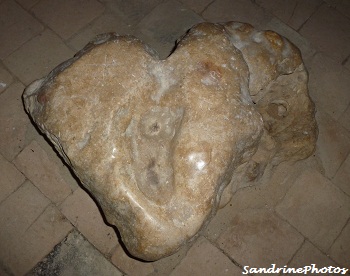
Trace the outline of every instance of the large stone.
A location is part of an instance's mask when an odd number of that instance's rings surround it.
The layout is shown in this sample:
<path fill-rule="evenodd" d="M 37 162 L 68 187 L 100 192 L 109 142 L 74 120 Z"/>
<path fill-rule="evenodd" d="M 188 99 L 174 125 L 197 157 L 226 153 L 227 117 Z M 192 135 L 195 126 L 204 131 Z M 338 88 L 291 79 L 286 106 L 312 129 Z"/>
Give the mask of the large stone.
<path fill-rule="evenodd" d="M 277 164 L 284 160 L 305 158 L 313 152 L 317 133 L 314 117 L 314 109 L 307 92 L 307 75 L 297 48 L 286 39 L 270 31 L 261 32 L 246 24 L 232 22 L 224 24 L 201 23 L 192 28 L 178 43 L 176 50 L 166 60 L 160 60 L 155 52 L 134 37 L 106 34 L 98 37 L 72 58 L 54 69 L 48 76 L 33 83 L 26 89 L 23 96 L 26 109 L 40 129 L 47 135 L 63 158 L 72 168 L 83 184 L 94 196 L 104 212 L 108 221 L 118 227 L 123 241 L 132 255 L 145 260 L 155 260 L 173 253 L 187 242 L 191 242 L 214 215 L 221 201 L 223 206 L 237 188 L 257 181 L 268 164 Z"/>

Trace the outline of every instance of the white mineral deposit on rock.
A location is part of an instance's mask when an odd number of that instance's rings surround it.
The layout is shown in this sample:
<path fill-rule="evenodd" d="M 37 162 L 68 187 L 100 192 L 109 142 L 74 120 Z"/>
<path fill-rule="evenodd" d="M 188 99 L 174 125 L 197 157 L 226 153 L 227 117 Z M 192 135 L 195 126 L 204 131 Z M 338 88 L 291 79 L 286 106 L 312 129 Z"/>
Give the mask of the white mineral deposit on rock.
<path fill-rule="evenodd" d="M 202 23 L 195 26 L 181 39 L 173 53 L 166 60 L 160 60 L 155 52 L 134 37 L 111 34 L 101 35 L 70 59 L 56 68 L 47 76 L 29 85 L 23 95 L 25 108 L 43 133 L 51 140 L 57 150 L 79 178 L 83 186 L 96 198 L 108 221 L 119 229 L 123 241 L 132 255 L 145 260 L 156 260 L 175 252 L 186 243 L 193 240 L 214 215 L 219 207 L 227 203 L 235 190 L 259 179 L 269 164 L 275 165 L 285 160 L 298 160 L 308 157 L 314 150 L 317 132 L 314 116 L 314 106 L 308 95 L 307 84 L 308 78 L 298 49 L 285 38 L 271 31 L 258 31 L 248 24 L 233 22 L 220 24 Z"/>

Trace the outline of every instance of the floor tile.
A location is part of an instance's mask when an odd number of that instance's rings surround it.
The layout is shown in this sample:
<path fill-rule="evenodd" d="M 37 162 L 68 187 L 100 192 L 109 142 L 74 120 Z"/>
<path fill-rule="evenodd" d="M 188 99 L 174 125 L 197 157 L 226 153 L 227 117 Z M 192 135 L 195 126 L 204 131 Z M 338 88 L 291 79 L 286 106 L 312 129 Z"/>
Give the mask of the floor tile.
<path fill-rule="evenodd" d="M 242 275 L 242 271 L 234 264 L 269 267 L 274 263 L 296 267 L 313 264 L 350 267 L 350 211 L 349 207 L 350 187 L 350 79 L 350 5 L 348 0 L 269 0 L 153 0 L 147 1 L 129 0 L 0 0 L 0 206 L 0 276 L 23 275 L 36 265 L 28 275 L 124 275 L 146 275 L 150 276 L 169 275 Z M 156 49 L 163 59 L 169 54 L 176 40 L 193 25 L 204 20 L 222 22 L 233 20 L 251 23 L 258 29 L 271 29 L 286 37 L 300 49 L 310 77 L 310 94 L 316 105 L 320 132 L 315 155 L 298 163 L 284 162 L 251 186 L 239 189 L 225 208 L 219 211 L 197 241 L 172 255 L 152 263 L 139 262 L 125 254 L 113 229 L 106 224 L 96 204 L 79 184 L 49 144 L 35 129 L 24 110 L 21 97 L 25 85 L 45 75 L 61 62 L 71 57 L 97 34 L 107 32 L 135 35 Z"/>
<path fill-rule="evenodd" d="M 334 184 L 342 190 L 348 195 L 350 196 L 350 153 L 347 158 L 343 163 L 340 168 L 337 172 L 335 176 L 332 180 L 333 185 Z"/>
<path fill-rule="evenodd" d="M 325 253 L 339 234 L 341 230 L 350 216 L 350 198 L 332 184 L 331 182 L 318 172 L 314 170 L 308 170 L 301 175 L 287 193 L 284 199 L 276 208 L 277 212 L 314 244 Z"/>
<path fill-rule="evenodd" d="M 343 61 L 342 64 L 343 66 L 344 64 L 344 66 L 348 71 L 349 73 L 350 69 L 350 55 L 346 58 L 347 59 Z"/>
<path fill-rule="evenodd" d="M 128 275 L 133 276 L 145 276 L 150 274 L 155 271 L 154 270 L 152 263 L 148 262 L 144 262 L 134 259 L 126 254 L 124 250 L 121 246 L 117 246 L 116 250 L 113 253 L 111 258 L 111 262 L 122 271 Z"/>
<path fill-rule="evenodd" d="M 14 163 L 19 170 L 44 194 L 49 198 L 55 203 L 58 204 L 62 202 L 72 191 L 70 187 L 64 180 L 61 175 L 59 168 L 56 163 L 51 160 L 48 156 L 46 152 L 40 147 L 36 141 L 33 141 L 15 158 Z"/>
<path fill-rule="evenodd" d="M 0 154 L 0 176 L 1 174 L 0 183 L 0 203 L 5 199 L 13 192 L 24 182 L 25 178 L 21 172 L 19 172 L 13 164 L 9 162 Z"/>
<path fill-rule="evenodd" d="M 6 270 L 5 272 L 5 268 L 1 267 L 1 264 L 0 266 L 0 275 L 5 276 L 10 276 L 10 275 Z"/>
<path fill-rule="evenodd" d="M 350 19 L 341 14 L 336 10 L 331 8 L 324 3 L 313 15 L 300 30 L 301 35 L 308 39 L 316 48 L 335 59 L 339 64 L 350 54 L 350 36 L 348 35 L 350 31 Z"/>
<path fill-rule="evenodd" d="M 41 0 L 38 4 L 34 6 L 32 10 L 35 15 L 41 20 L 49 26 L 50 28 L 64 39 L 71 37 L 72 35 L 92 21 L 95 18 L 102 14 L 104 10 L 104 6 L 95 0 L 84 0 L 86 1 L 78 0 Z"/>
<path fill-rule="evenodd" d="M 74 51 L 70 50 L 61 40 L 60 38 L 51 31 L 47 29 L 41 34 L 37 36 L 25 44 L 9 56 L 4 61 L 5 65 L 26 85 L 37 79 L 41 78 L 47 74 L 59 64 L 74 55 Z"/>
<path fill-rule="evenodd" d="M 318 125 L 319 131 L 318 139 L 316 143 L 317 145 L 316 153 L 320 158 L 322 162 L 325 172 L 326 177 L 331 178 L 335 175 L 338 170 L 350 151 L 350 135 L 348 131 L 335 121 L 327 114 L 321 112 L 317 112 L 316 117 Z"/>
<path fill-rule="evenodd" d="M 241 195 L 237 197 L 240 198 L 245 197 L 248 202 L 249 200 L 246 192 L 242 194 L 238 192 L 233 196 L 233 197 L 231 201 L 223 208 L 218 210 L 214 217 L 211 220 L 208 225 L 204 230 L 203 228 L 203 235 L 211 241 L 216 241 L 222 233 L 228 229 L 235 215 L 241 211 L 237 210 L 234 203 L 236 202 L 236 195 L 240 194 Z M 246 191 L 250 188 L 244 190 L 246 190 Z"/>
<path fill-rule="evenodd" d="M 228 229 L 234 217 L 239 214 L 242 210 L 250 208 L 262 209 L 266 208 L 272 211 L 276 205 L 281 202 L 287 192 L 301 172 L 307 168 L 317 168 L 319 166 L 314 158 L 309 158 L 309 159 L 297 162 L 298 163 L 288 162 L 284 162 L 278 166 L 270 173 L 266 171 L 263 177 L 255 185 L 238 190 L 233 196 L 231 200 L 224 208 L 219 210 L 206 229 L 204 229 L 203 233 L 209 240 L 214 241 L 227 229 Z"/>
<path fill-rule="evenodd" d="M 340 12 L 346 16 L 350 18 L 350 2 L 347 0 L 325 0 L 330 6 L 335 8 Z"/>
<path fill-rule="evenodd" d="M 52 250 L 56 244 L 63 240 L 66 235 L 73 229 L 72 225 L 64 217 L 55 206 L 49 205 L 41 216 L 37 220 L 17 242 L 13 247 L 12 258 L 11 258 L 13 265 L 13 271 L 18 275 L 28 271 L 28 270 L 32 268 Z"/>
<path fill-rule="evenodd" d="M 37 220 L 31 226 L 26 233 L 26 239 L 28 240 L 37 239 L 40 235 L 40 239 L 36 243 L 37 249 L 49 246 L 51 249 L 66 236 L 67 233 L 71 231 L 73 227 L 69 221 L 62 214 L 55 205 L 51 204 L 45 210 Z"/>
<path fill-rule="evenodd" d="M 215 2 L 212 0 L 178 0 L 182 3 L 187 7 L 194 11 L 195 12 L 200 15 L 212 2 Z"/>
<path fill-rule="evenodd" d="M 85 28 L 81 31 L 72 37 L 67 43 L 75 49 L 80 51 L 84 46 L 98 35 L 104 33 L 115 32 L 120 35 L 124 35 L 131 34 L 132 30 L 129 26 L 124 23 L 122 19 L 112 14 L 105 14 L 95 20 L 91 23 Z"/>
<path fill-rule="evenodd" d="M 237 266 L 225 255 L 222 252 L 203 237 L 200 237 L 196 242 L 191 248 L 188 252 L 186 256 L 170 275 L 172 276 L 193 275 L 239 275 L 242 273 L 241 269 Z"/>
<path fill-rule="evenodd" d="M 124 275 L 116 268 L 99 252 L 81 235 L 78 231 L 74 230 L 59 244 L 54 249 L 43 261 L 37 264 L 26 276 L 49 275 L 76 275 L 93 276 L 97 275 L 120 276 Z"/>
<path fill-rule="evenodd" d="M 15 275 L 22 275 L 27 272 L 46 255 L 53 249 L 55 245 L 61 241 L 67 234 L 72 229 L 72 225 L 67 221 L 57 209 L 56 207 L 49 205 L 33 224 L 21 235 L 14 235 L 9 239 L 2 242 L 2 246 L 7 250 L 0 250 L 5 253 L 5 256 L 1 256 L 2 259 L 11 272 Z"/>
<path fill-rule="evenodd" d="M 242 22 L 249 23 L 258 28 L 260 24 L 266 20 L 271 17 L 265 14 L 264 10 L 257 5 L 253 3 L 253 1 L 238 0 L 234 1 L 230 0 L 216 0 L 204 11 L 202 15 L 205 20 L 212 22 L 216 22 L 237 21 Z"/>
<path fill-rule="evenodd" d="M 7 0 L 0 3 L 1 16 L 0 21 L 0 59 L 4 59 L 6 57 L 11 53 L 18 48 L 24 43 L 36 35 L 43 30 L 43 26 L 39 22 L 23 9 L 13 0 Z"/>
<path fill-rule="evenodd" d="M 0 94 L 5 91 L 6 87 L 7 89 L 13 81 L 13 78 L 11 74 L 0 64 Z"/>
<path fill-rule="evenodd" d="M 281 0 L 258 0 L 255 2 L 276 16 L 285 23 L 289 26 L 296 30 L 298 30 L 302 25 L 317 9 L 323 2 L 319 0 L 308 0 L 310 1 L 298 0 L 285 1 Z"/>
<path fill-rule="evenodd" d="M 168 56 L 175 45 L 175 41 L 181 37 L 187 30 L 197 23 L 198 23 L 204 20 L 193 12 L 178 2 L 173 0 L 171 0 L 158 6 L 137 25 L 135 35 L 148 44 L 158 52 L 161 58 L 164 58 Z"/>
<path fill-rule="evenodd" d="M 12 161 L 15 156 L 24 148 L 25 144 L 25 135 L 30 121 L 26 113 L 25 113 L 21 97 L 24 89 L 24 86 L 20 83 L 16 82 L 11 85 L 5 92 L 0 95 L 0 152 L 8 161 Z"/>
<path fill-rule="evenodd" d="M 109 254 L 114 247 L 118 244 L 118 239 L 115 230 L 111 227 L 105 224 L 101 213 L 96 204 L 90 196 L 82 189 L 78 189 L 61 204 L 60 209 L 62 212 L 81 233 L 99 250 L 104 254 Z"/>
<path fill-rule="evenodd" d="M 247 209 L 235 216 L 230 228 L 221 235 L 217 242 L 218 246 L 232 258 L 242 266 L 259 267 L 267 267 L 273 264 L 284 266 L 292 257 L 301 245 L 303 241 L 303 237 L 293 228 L 287 223 L 279 218 L 271 211 L 259 208 L 260 209 Z"/>
<path fill-rule="evenodd" d="M 331 266 L 338 267 L 338 265 L 332 260 L 323 253 L 317 248 L 308 241 L 305 241 L 305 242 L 295 255 L 292 260 L 288 265 L 288 267 L 292 267 L 297 268 L 307 266 L 311 266 L 309 265 L 315 264 L 316 268 L 319 268 Z M 288 275 L 290 274 L 285 274 Z"/>
<path fill-rule="evenodd" d="M 329 255 L 340 264 L 348 268 L 350 268 L 350 222 L 348 222 L 346 226 L 342 231 L 341 233 L 332 246 L 329 252 Z"/>
<path fill-rule="evenodd" d="M 342 66 L 343 64 L 347 70 L 350 71 L 350 52 L 346 59 L 342 62 Z"/>
<path fill-rule="evenodd" d="M 24 273 L 26 269 L 29 269 L 27 265 L 27 259 L 31 257 L 27 255 L 25 261 L 20 255 L 23 251 L 24 245 L 20 245 L 22 238 L 25 234 L 27 230 L 38 218 L 50 203 L 48 199 L 43 196 L 37 188 L 27 181 L 15 192 L 8 197 L 0 206 L 0 262 L 4 267 L 5 270 L 9 272 L 10 275 L 19 275 Z"/>
<path fill-rule="evenodd" d="M 311 61 L 308 67 L 309 75 L 309 87 L 310 95 L 316 105 L 317 109 L 328 113 L 333 119 L 337 120 L 344 113 L 350 102 L 350 94 L 348 89 L 350 86 L 350 72 L 334 60 L 323 54 L 316 54 Z"/>
<path fill-rule="evenodd" d="M 33 223 L 42 213 L 45 209 L 50 203 L 50 202 L 33 184 L 28 181 L 26 181 L 18 190 L 9 196 L 6 200 L 1 203 L 0 208 L 0 238 L 3 241 L 7 239 L 12 238 L 23 235 L 27 230 Z"/>
<path fill-rule="evenodd" d="M 166 275 L 170 275 L 170 274 L 176 267 L 187 254 L 188 250 L 189 250 L 189 246 L 184 246 L 178 250 L 176 253 L 169 256 L 161 259 L 152 263 L 152 264 L 154 268 L 154 273 L 150 274 L 150 276 Z"/>
<path fill-rule="evenodd" d="M 51 161 L 55 163 L 55 167 L 57 167 L 60 175 L 64 181 L 69 185 L 72 191 L 74 191 L 80 187 L 80 183 L 79 179 L 75 176 L 73 171 L 69 167 L 54 148 L 54 147 L 42 133 L 36 128 L 35 128 L 33 124 L 30 124 L 27 129 L 25 140 L 26 145 L 30 144 L 34 139 L 38 144 L 46 153 L 48 157 Z"/>
<path fill-rule="evenodd" d="M 342 115 L 339 118 L 339 122 L 343 127 L 349 131 L 350 131 L 350 103 L 349 105 Z M 350 75 L 350 70 L 349 73 Z"/>
<path fill-rule="evenodd" d="M 31 8 L 41 0 L 16 0 L 18 4 L 22 6 L 24 9 L 29 10 L 31 9 L 29 8 Z"/>
<path fill-rule="evenodd" d="M 129 25 L 133 25 L 133 26 L 137 24 L 148 14 L 158 5 L 167 1 L 165 0 L 150 0 L 146 1 L 130 0 L 126 1 L 120 0 L 101 0 L 111 11 L 115 12 L 119 15 L 123 15 L 124 21 Z"/>

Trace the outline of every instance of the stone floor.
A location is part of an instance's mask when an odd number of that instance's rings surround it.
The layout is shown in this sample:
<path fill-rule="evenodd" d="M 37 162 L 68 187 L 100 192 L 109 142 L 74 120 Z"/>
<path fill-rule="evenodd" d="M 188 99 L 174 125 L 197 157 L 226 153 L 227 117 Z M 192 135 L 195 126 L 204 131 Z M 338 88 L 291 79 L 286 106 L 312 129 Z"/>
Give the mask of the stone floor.
<path fill-rule="evenodd" d="M 273 264 L 297 268 L 313 264 L 320 268 L 330 266 L 350 268 L 350 34 L 350 0 L 147 0 L 0 0 L 0 275 L 241 275 L 243 267 L 269 267 Z M 107 225 L 95 203 L 81 187 L 46 141 L 33 126 L 23 108 L 21 95 L 26 85 L 46 74 L 57 65 L 71 56 L 97 34 L 114 31 L 120 34 L 134 34 L 156 49 L 165 58 L 174 46 L 174 41 L 193 25 L 202 21 L 221 22 L 230 20 L 248 22 L 261 29 L 271 29 L 287 37 L 301 49 L 310 78 L 309 84 L 310 94 L 316 105 L 319 134 L 316 153 L 306 160 L 295 163 L 283 163 L 270 175 L 264 178 L 259 185 L 238 190 L 228 205 L 218 213 L 197 241 L 190 248 L 184 248 L 174 255 L 152 263 L 145 263 L 129 257 L 119 243 L 115 230 Z"/>

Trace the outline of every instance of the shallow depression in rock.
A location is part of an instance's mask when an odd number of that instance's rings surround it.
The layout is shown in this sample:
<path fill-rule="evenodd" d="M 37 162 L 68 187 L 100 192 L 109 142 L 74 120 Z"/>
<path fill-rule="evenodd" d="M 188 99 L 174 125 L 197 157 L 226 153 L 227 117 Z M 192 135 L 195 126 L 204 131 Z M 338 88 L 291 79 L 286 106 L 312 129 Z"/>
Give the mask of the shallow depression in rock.
<path fill-rule="evenodd" d="M 50 140 L 84 185 L 97 200 L 110 223 L 118 227 L 123 241 L 132 255 L 145 260 L 155 260 L 174 253 L 183 245 L 194 240 L 203 226 L 211 220 L 219 205 L 223 207 L 237 189 L 258 181 L 269 164 L 277 164 L 286 160 L 296 160 L 305 158 L 313 152 L 317 134 L 313 105 L 308 96 L 306 72 L 298 49 L 286 39 L 274 32 L 256 30 L 249 24 L 230 22 L 220 24 L 202 23 L 195 26 L 179 41 L 176 49 L 166 60 L 159 60 L 158 56 L 135 37 L 110 34 L 100 36 L 70 59 L 56 68 L 46 77 L 28 86 L 23 95 L 26 110 L 41 130 Z"/>

